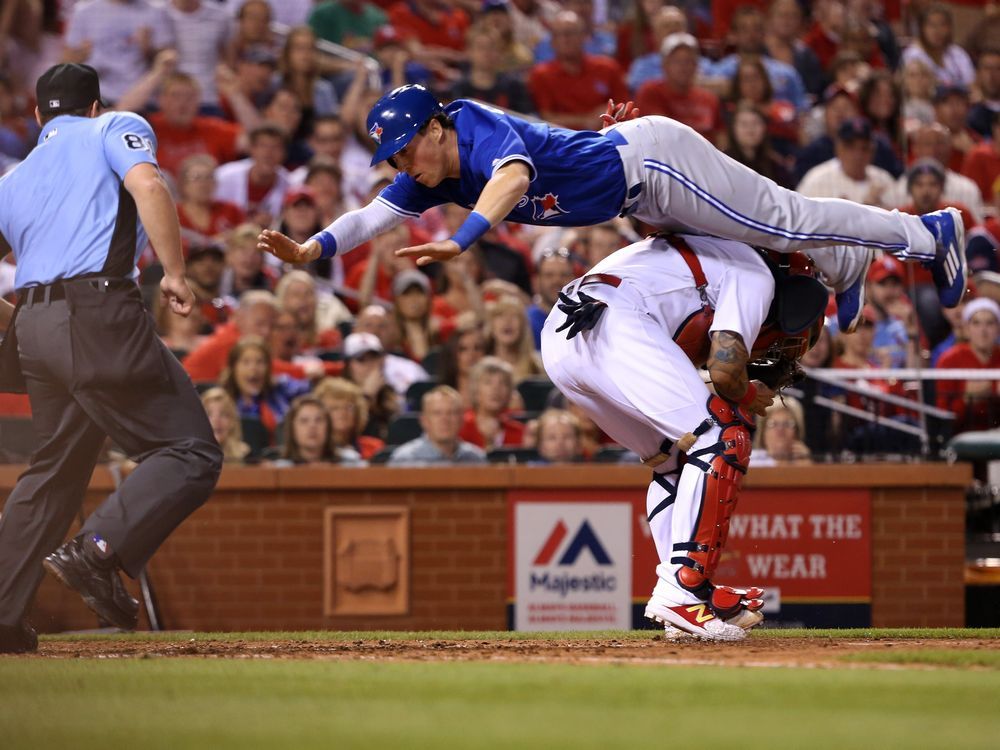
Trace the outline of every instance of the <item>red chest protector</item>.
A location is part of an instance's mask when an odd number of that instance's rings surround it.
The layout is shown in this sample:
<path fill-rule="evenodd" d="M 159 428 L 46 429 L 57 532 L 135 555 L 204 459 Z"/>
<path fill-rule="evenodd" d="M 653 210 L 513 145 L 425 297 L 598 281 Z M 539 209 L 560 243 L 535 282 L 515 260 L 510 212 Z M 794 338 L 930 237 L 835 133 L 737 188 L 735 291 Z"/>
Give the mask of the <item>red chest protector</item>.
<path fill-rule="evenodd" d="M 826 289 L 815 277 L 811 264 L 802 253 L 780 255 L 780 262 L 768 251 L 765 261 L 775 278 L 776 285 L 774 299 L 766 319 L 751 350 L 751 360 L 766 356 L 777 356 L 779 350 L 796 359 L 802 356 L 817 340 L 821 329 L 828 296 Z M 696 367 L 701 368 L 706 364 L 710 354 L 711 344 L 709 332 L 714 320 L 714 309 L 710 306 L 706 292 L 707 280 L 697 255 L 681 237 L 674 235 L 662 235 L 678 251 L 690 270 L 704 305 L 683 321 L 673 338 Z"/>

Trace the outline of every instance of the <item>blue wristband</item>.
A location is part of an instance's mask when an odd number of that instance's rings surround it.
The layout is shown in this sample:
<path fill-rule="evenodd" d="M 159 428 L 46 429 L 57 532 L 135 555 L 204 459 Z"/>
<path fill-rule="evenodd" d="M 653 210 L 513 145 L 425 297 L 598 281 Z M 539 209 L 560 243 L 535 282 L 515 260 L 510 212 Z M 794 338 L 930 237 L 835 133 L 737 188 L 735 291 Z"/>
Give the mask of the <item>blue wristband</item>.
<path fill-rule="evenodd" d="M 462 251 L 464 251 L 488 231 L 492 226 L 488 219 L 478 212 L 473 211 L 450 239 L 456 242 Z"/>
<path fill-rule="evenodd" d="M 335 237 L 329 232 L 324 230 L 312 236 L 309 240 L 315 240 L 321 245 L 321 253 L 320 258 L 325 259 L 331 258 L 335 256 L 337 251 L 337 245 Z"/>

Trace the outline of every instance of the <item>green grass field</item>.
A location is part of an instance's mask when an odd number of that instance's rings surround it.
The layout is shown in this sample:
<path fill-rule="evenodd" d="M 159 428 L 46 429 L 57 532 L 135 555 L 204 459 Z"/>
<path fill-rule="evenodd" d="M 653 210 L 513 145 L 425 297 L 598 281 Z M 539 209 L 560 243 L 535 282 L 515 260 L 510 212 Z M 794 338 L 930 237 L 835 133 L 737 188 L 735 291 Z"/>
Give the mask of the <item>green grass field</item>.
<path fill-rule="evenodd" d="M 638 748 L 722 746 L 736 748 L 996 748 L 1000 742 L 1000 663 L 995 649 L 912 649 L 902 645 L 884 657 L 894 668 L 844 660 L 844 668 L 761 668 L 619 663 L 403 662 L 376 660 L 298 660 L 191 658 L 0 659 L 0 749 L 169 748 L 173 750 L 247 748 Z M 758 631 L 747 643 L 765 646 L 776 639 L 826 636 L 905 639 L 930 637 L 930 632 L 908 631 Z M 303 639 L 510 639 L 518 634 L 456 633 L 387 634 L 301 633 L 283 635 Z M 282 635 L 266 634 L 197 634 L 196 640 L 278 640 Z M 946 638 L 1000 639 L 1000 631 L 930 631 Z M 560 634 L 560 638 L 650 639 L 648 633 Z M 189 640 L 193 634 L 137 634 L 123 640 Z M 541 634 L 524 634 L 525 640 L 544 638 Z"/>

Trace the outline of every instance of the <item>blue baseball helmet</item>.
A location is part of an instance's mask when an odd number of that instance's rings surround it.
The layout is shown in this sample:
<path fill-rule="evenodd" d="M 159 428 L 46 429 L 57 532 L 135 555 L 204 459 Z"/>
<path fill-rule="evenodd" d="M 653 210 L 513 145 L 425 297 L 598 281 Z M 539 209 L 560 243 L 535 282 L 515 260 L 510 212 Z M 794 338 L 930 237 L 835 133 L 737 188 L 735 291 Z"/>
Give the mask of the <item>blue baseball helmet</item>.
<path fill-rule="evenodd" d="M 443 111 L 442 105 L 430 91 L 421 85 L 407 85 L 395 89 L 378 100 L 368 115 L 367 124 L 369 135 L 378 145 L 371 162 L 371 167 L 391 157 L 405 147 L 433 115 Z"/>

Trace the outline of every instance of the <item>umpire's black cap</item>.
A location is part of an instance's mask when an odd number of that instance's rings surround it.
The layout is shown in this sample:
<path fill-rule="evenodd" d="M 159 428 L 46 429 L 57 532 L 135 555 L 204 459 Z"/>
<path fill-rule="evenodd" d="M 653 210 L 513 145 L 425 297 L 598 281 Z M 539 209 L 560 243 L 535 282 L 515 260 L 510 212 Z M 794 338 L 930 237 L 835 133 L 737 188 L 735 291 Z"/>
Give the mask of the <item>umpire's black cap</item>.
<path fill-rule="evenodd" d="M 38 80 L 36 86 L 36 100 L 41 115 L 50 115 L 77 110 L 88 107 L 95 101 L 100 101 L 102 106 L 106 106 L 101 97 L 98 73 L 94 68 L 86 64 L 64 63 L 49 68 Z"/>

